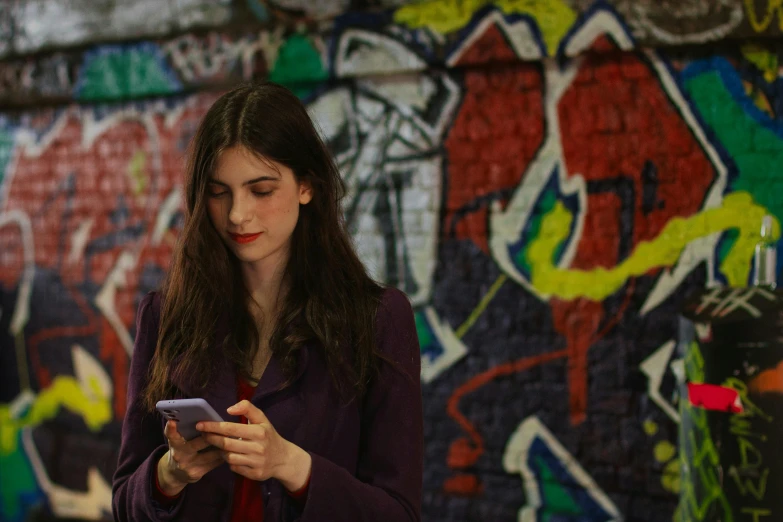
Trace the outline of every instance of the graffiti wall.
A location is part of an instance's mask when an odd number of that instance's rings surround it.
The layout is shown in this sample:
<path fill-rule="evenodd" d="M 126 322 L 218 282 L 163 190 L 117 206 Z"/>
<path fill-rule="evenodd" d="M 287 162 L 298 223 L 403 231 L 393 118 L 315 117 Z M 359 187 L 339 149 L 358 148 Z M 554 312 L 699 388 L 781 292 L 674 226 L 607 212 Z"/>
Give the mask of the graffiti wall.
<path fill-rule="evenodd" d="M 658 2 L 431 0 L 421 2 L 177 1 L 151 25 L 137 25 L 153 2 L 100 2 L 104 19 L 79 1 L 28 1 L 0 6 L 0 33 L 5 32 L 0 69 L 0 521 L 16 522 L 54 518 L 110 519 L 110 480 L 116 462 L 137 304 L 163 278 L 180 228 L 183 156 L 201 116 L 222 91 L 240 81 L 269 78 L 289 86 L 307 103 L 350 188 L 344 211 L 360 252 L 374 276 L 406 291 L 414 306 L 421 349 L 426 443 L 424 518 L 428 521 L 569 522 L 707 520 L 683 480 L 708 458 L 697 450 L 678 455 L 679 394 L 689 362 L 676 350 L 678 315 L 687 295 L 697 288 L 747 285 L 762 217 L 768 213 L 783 220 L 783 77 L 774 40 L 783 28 L 783 4 L 765 0 Z M 763 506 L 740 520 L 765 522 Z"/>

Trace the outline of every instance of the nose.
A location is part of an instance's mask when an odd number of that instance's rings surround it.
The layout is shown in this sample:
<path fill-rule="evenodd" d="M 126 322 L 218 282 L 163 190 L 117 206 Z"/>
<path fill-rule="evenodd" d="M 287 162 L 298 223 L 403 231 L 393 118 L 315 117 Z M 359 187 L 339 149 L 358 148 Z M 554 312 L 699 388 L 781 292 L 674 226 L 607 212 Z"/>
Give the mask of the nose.
<path fill-rule="evenodd" d="M 229 220 L 233 226 L 239 226 L 250 220 L 250 204 L 240 195 L 236 195 L 232 200 L 231 207 L 229 211 Z"/>

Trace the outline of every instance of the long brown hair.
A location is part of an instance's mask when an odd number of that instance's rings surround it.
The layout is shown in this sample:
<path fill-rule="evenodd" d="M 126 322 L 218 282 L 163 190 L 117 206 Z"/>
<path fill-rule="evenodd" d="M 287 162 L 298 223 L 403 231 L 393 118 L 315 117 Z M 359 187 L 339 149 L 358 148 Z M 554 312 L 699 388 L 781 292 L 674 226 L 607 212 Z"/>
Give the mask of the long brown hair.
<path fill-rule="evenodd" d="M 240 145 L 262 157 L 290 167 L 298 181 L 310 182 L 313 189 L 313 201 L 300 207 L 300 215 L 291 240 L 290 256 L 284 276 L 287 289 L 269 341 L 272 352 L 289 376 L 295 367 L 298 353 L 303 343 L 314 341 L 322 348 L 334 383 L 352 396 L 361 396 L 379 361 L 372 328 L 383 288 L 371 279 L 354 250 L 344 222 L 341 203 L 346 189 L 332 156 L 319 136 L 302 102 L 286 88 L 269 82 L 241 86 L 221 96 L 205 115 L 192 141 L 186 171 L 186 209 L 183 229 L 162 289 L 162 302 L 158 341 L 144 398 L 148 409 L 177 391 L 170 379 L 172 373 L 189 376 L 195 386 L 205 388 L 221 355 L 233 362 L 239 371 L 248 376 L 261 333 L 248 308 L 250 295 L 242 278 L 239 261 L 221 240 L 206 212 L 207 185 L 221 151 Z"/>

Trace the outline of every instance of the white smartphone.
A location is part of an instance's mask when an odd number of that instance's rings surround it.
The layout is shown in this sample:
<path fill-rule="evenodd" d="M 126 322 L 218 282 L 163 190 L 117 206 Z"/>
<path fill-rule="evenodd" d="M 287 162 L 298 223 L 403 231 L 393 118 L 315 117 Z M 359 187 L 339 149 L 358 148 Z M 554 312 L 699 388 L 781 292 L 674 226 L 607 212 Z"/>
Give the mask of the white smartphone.
<path fill-rule="evenodd" d="M 156 409 L 166 418 L 177 422 L 177 431 L 187 440 L 191 440 L 197 437 L 201 434 L 196 428 L 196 424 L 201 421 L 215 421 L 220 422 L 224 420 L 204 399 L 198 398 L 191 398 L 189 399 L 165 400 L 156 402 Z"/>

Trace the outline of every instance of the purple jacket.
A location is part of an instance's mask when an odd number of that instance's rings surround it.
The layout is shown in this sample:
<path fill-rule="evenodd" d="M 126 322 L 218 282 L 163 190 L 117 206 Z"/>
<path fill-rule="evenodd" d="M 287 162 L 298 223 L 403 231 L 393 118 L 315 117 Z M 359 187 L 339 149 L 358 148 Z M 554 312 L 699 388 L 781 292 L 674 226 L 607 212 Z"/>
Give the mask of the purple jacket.
<path fill-rule="evenodd" d="M 355 400 L 346 406 L 331 385 L 324 357 L 316 345 L 303 348 L 293 384 L 281 390 L 276 390 L 285 378 L 275 358 L 270 361 L 251 401 L 263 411 L 280 435 L 309 452 L 312 457 L 312 474 L 305 502 L 290 499 L 278 481 L 271 479 L 262 483 L 265 507 L 264 520 L 269 522 L 288 521 L 315 522 L 338 521 L 399 522 L 420 520 L 423 471 L 423 422 L 419 347 L 411 305 L 403 293 L 394 289 L 386 289 L 376 317 L 376 338 L 378 349 L 400 365 L 397 369 L 385 362 L 360 405 Z M 113 512 L 115 520 L 122 522 L 161 521 L 229 521 L 235 476 L 225 463 L 209 473 L 198 482 L 187 486 L 171 511 L 164 509 L 153 500 L 152 491 L 156 463 L 167 450 L 163 416 L 144 410 L 140 397 L 157 340 L 160 304 L 159 294 L 149 293 L 140 304 L 136 321 L 137 331 L 128 384 L 128 407 L 123 425 L 118 467 L 113 478 Z M 175 382 L 186 396 L 205 398 L 226 421 L 239 421 L 225 412 L 228 407 L 237 402 L 236 371 L 225 361 L 210 387 L 201 393 L 184 382 Z"/>

